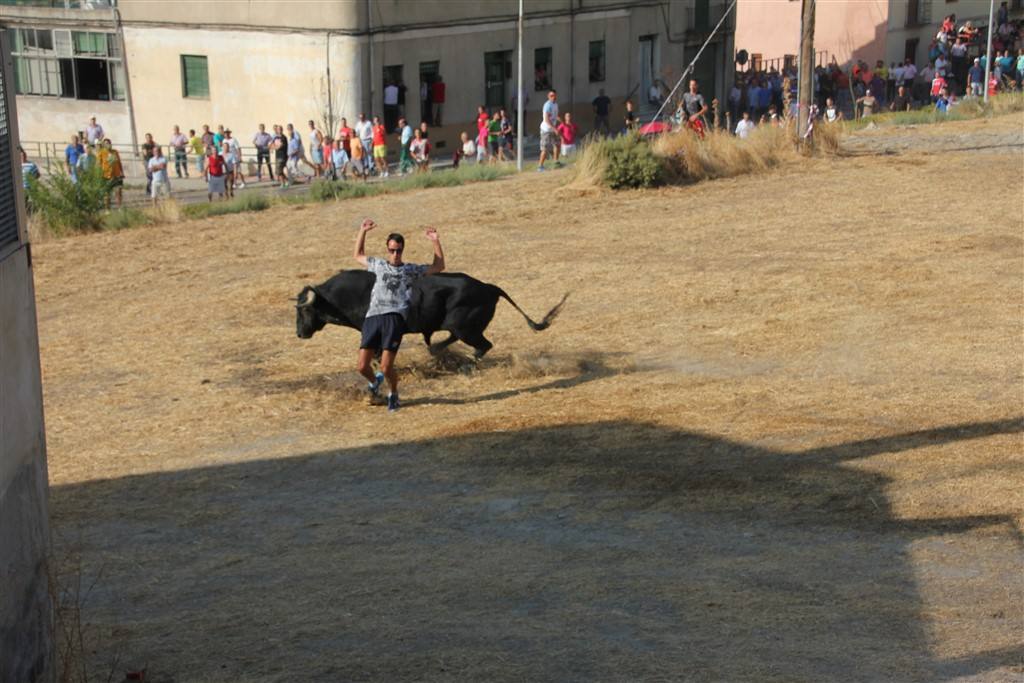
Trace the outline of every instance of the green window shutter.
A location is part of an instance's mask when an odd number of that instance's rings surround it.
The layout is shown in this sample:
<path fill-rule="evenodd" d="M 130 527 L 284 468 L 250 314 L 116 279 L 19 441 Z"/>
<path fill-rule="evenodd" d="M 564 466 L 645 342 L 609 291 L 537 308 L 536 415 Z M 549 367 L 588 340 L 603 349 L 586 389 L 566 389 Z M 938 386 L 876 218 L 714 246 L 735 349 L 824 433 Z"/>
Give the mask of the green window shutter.
<path fill-rule="evenodd" d="M 182 55 L 181 59 L 182 65 L 182 87 L 183 97 L 190 98 L 209 98 L 209 83 L 207 57 L 201 56 Z"/>

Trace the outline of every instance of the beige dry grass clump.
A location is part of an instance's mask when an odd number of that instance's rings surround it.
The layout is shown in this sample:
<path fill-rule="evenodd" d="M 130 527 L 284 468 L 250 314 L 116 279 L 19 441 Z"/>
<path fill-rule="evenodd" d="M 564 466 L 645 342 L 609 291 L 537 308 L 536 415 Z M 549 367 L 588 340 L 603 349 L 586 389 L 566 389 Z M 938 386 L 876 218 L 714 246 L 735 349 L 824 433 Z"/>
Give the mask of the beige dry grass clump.
<path fill-rule="evenodd" d="M 702 139 L 689 130 L 681 130 L 648 140 L 638 139 L 632 145 L 649 148 L 660 166 L 660 173 L 653 184 L 683 184 L 760 173 L 806 156 L 816 154 L 835 155 L 841 151 L 841 127 L 821 125 L 815 128 L 814 147 L 800 148 L 792 126 L 777 126 L 761 125 L 743 140 L 725 131 L 710 131 Z M 645 183 L 640 184 L 622 183 L 622 164 L 642 164 L 647 162 L 643 154 L 626 155 L 620 148 L 626 147 L 620 138 L 613 140 L 595 140 L 585 147 L 575 167 L 575 174 L 566 187 L 571 190 L 586 191 L 597 187 L 650 186 Z"/>
<path fill-rule="evenodd" d="M 654 152 L 660 157 L 665 159 L 674 181 L 684 183 L 758 173 L 774 167 L 788 159 L 795 161 L 797 157 L 791 134 L 784 128 L 775 126 L 760 126 L 753 131 L 748 138 L 742 139 L 725 132 L 711 132 L 701 139 L 689 131 L 680 131 L 659 137 L 654 143 Z"/>
<path fill-rule="evenodd" d="M 180 222 L 183 218 L 182 205 L 176 200 L 172 199 L 168 199 L 160 202 L 146 210 L 147 215 L 151 218 L 154 224 L 174 224 Z"/>

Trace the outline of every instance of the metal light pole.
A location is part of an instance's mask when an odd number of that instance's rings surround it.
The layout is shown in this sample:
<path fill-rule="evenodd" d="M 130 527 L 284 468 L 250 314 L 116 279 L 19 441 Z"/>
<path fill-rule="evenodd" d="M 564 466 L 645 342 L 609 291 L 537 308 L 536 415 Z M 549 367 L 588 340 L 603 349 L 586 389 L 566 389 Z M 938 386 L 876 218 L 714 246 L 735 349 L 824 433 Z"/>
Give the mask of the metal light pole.
<path fill-rule="evenodd" d="M 990 0 L 990 9 L 988 21 L 986 61 L 983 86 L 984 96 L 984 102 L 988 103 L 989 95 L 989 84 L 992 56 L 993 12 L 994 12 L 994 0 Z"/>
<path fill-rule="evenodd" d="M 522 85 L 523 79 L 523 32 L 524 0 L 519 0 L 518 29 L 518 38 L 517 59 L 518 59 L 516 100 L 517 104 L 517 171 L 521 172 L 523 168 L 523 151 L 524 117 L 523 89 Z"/>

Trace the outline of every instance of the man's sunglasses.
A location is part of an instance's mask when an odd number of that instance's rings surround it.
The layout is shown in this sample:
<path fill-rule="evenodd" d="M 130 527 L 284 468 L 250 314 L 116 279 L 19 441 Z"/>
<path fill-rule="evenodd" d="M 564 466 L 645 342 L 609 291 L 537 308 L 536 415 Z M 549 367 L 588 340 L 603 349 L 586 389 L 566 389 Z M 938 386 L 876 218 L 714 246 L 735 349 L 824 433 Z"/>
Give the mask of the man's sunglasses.
<path fill-rule="evenodd" d="M 405 248 L 399 248 L 395 249 L 389 248 L 386 250 L 390 253 L 402 253 L 404 249 Z"/>

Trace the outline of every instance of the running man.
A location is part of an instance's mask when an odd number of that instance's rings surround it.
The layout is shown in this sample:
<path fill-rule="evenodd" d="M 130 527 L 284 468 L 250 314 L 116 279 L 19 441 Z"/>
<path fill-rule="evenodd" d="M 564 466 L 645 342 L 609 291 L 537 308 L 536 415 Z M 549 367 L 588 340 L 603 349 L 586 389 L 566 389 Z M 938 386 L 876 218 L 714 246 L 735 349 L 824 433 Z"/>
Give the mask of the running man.
<path fill-rule="evenodd" d="M 364 219 L 357 235 L 354 258 L 376 276 L 370 299 L 370 304 L 363 326 L 357 369 L 369 382 L 368 389 L 372 400 L 378 396 L 381 385 L 386 377 L 390 388 L 387 400 L 388 411 L 399 410 L 398 379 L 394 364 L 406 328 L 405 319 L 409 308 L 412 285 L 421 277 L 442 272 L 445 268 L 445 259 L 436 229 L 428 226 L 425 235 L 433 244 L 433 261 L 429 266 L 403 263 L 404 237 L 398 233 L 389 234 L 386 241 L 387 259 L 368 257 L 365 253 L 365 236 L 377 226 L 372 219 Z M 381 353 L 381 370 L 375 374 L 371 367 L 371 360 L 378 349 Z"/>

